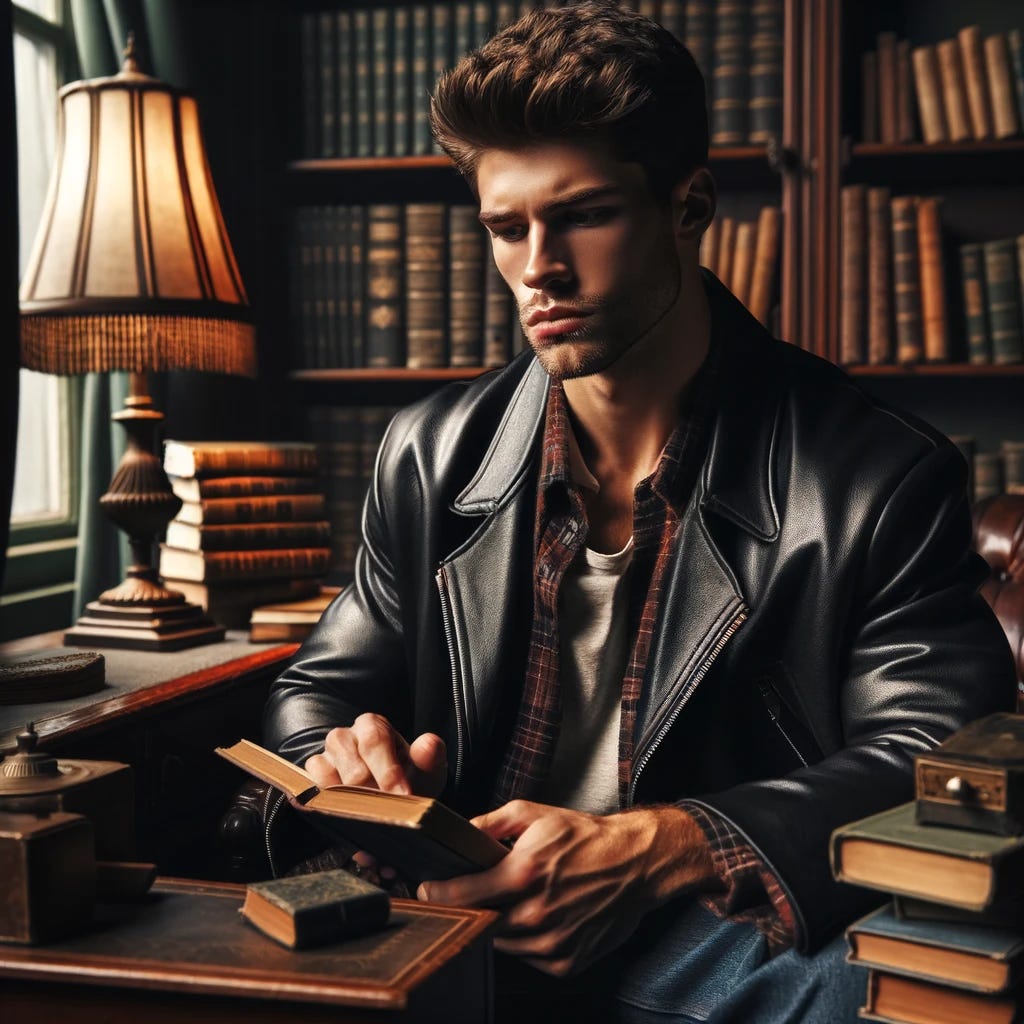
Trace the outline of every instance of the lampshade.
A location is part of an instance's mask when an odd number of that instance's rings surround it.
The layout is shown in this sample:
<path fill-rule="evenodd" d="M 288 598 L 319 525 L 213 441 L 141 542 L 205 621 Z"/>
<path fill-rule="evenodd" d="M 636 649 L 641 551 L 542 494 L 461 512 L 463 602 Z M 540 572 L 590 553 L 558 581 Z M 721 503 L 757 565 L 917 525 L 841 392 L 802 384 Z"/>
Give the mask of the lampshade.
<path fill-rule="evenodd" d="M 122 71 L 115 76 L 72 83 L 61 89 L 58 148 L 45 209 L 21 288 L 21 357 L 23 366 L 48 373 L 73 374 L 95 371 L 189 369 L 255 375 L 255 341 L 245 293 L 215 193 L 201 135 L 196 99 L 139 71 L 130 45 Z"/>

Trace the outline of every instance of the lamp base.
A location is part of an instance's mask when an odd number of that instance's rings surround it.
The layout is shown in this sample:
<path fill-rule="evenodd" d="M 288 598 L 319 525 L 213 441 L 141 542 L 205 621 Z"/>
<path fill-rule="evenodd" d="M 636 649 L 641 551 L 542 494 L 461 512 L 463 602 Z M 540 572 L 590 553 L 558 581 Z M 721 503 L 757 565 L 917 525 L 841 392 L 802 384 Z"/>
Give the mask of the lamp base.
<path fill-rule="evenodd" d="M 182 600 L 174 605 L 131 605 L 107 603 L 102 600 L 90 602 L 76 624 L 64 634 L 64 646 L 86 646 L 158 651 L 173 651 L 221 641 L 225 636 L 225 628 L 209 619 L 200 606 Z"/>

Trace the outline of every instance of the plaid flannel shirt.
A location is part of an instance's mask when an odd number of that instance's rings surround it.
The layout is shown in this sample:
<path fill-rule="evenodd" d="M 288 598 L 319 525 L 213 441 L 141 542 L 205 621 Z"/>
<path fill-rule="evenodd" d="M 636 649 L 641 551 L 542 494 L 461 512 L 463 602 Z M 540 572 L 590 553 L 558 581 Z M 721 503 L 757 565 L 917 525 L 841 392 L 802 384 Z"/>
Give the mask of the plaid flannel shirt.
<path fill-rule="evenodd" d="M 534 613 L 525 685 L 516 723 L 498 778 L 494 804 L 535 795 L 550 766 L 560 726 L 558 594 L 564 574 L 585 543 L 588 525 L 583 499 L 573 478 L 570 439 L 572 432 L 564 390 L 559 382 L 552 382 L 547 405 L 535 524 Z M 714 348 L 692 384 L 680 421 L 666 444 L 654 473 L 637 485 L 634 494 L 634 553 L 630 581 L 628 616 L 630 651 L 622 687 L 619 763 L 620 806 L 626 807 L 637 709 L 666 570 L 674 554 L 677 529 L 703 464 L 714 406 L 718 374 L 717 355 Z M 717 914 L 750 921 L 765 935 L 773 955 L 792 945 L 795 932 L 794 914 L 779 880 L 728 822 L 685 800 L 679 803 L 701 827 L 709 842 L 722 890 L 703 897 L 705 904 Z"/>

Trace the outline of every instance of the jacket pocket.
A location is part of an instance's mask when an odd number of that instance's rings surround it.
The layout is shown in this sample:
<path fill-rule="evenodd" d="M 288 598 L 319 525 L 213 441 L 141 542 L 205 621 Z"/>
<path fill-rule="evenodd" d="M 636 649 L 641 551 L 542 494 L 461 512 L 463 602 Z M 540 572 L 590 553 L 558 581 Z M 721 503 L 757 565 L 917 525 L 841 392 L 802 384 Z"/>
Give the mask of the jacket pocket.
<path fill-rule="evenodd" d="M 771 676 L 764 675 L 758 678 L 755 683 L 763 705 L 772 727 L 801 765 L 805 767 L 821 759 L 822 753 L 809 728 L 789 707 L 774 684 Z"/>

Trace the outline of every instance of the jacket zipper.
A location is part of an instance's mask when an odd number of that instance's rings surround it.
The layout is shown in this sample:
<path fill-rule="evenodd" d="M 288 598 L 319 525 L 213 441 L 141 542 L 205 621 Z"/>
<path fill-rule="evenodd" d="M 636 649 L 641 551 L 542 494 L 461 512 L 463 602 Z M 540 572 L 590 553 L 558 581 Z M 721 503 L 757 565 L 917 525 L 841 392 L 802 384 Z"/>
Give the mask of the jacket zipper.
<path fill-rule="evenodd" d="M 804 767 L 808 766 L 807 760 L 793 741 L 783 725 L 780 717 L 773 709 L 770 698 L 775 690 L 768 684 L 759 680 L 758 686 L 766 709 L 772 721 L 787 744 Z M 776 698 L 781 701 L 775 693 Z"/>
<path fill-rule="evenodd" d="M 457 790 L 461 783 L 463 767 L 463 757 L 466 741 L 465 711 L 459 666 L 461 662 L 459 657 L 460 651 L 454 629 L 449 590 L 444 564 L 440 564 L 436 577 L 440 596 L 443 626 L 452 669 L 452 687 L 455 710 L 457 737 L 457 744 L 453 787 Z"/>
<path fill-rule="evenodd" d="M 725 646 L 748 617 L 748 609 L 742 603 L 735 617 L 718 638 L 703 662 L 686 687 L 677 704 L 663 722 L 656 735 L 638 762 L 631 781 L 628 796 L 629 807 L 633 805 L 636 787 L 643 771 L 653 756 L 657 748 L 674 725 L 693 692 L 704 678 Z"/>
<path fill-rule="evenodd" d="M 265 795 L 262 815 L 264 824 L 264 835 L 265 849 L 272 878 L 278 877 L 274 858 L 271 834 L 273 822 L 286 798 L 285 794 L 272 787 L 268 787 Z"/>

